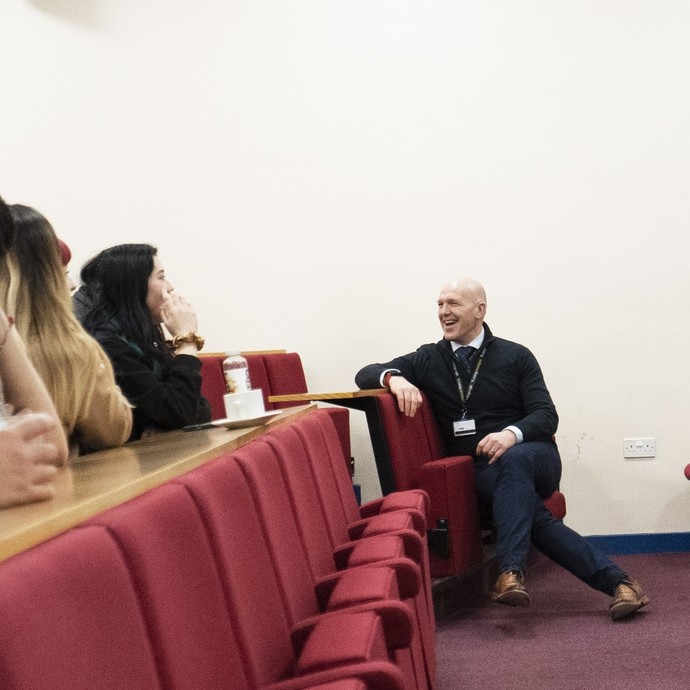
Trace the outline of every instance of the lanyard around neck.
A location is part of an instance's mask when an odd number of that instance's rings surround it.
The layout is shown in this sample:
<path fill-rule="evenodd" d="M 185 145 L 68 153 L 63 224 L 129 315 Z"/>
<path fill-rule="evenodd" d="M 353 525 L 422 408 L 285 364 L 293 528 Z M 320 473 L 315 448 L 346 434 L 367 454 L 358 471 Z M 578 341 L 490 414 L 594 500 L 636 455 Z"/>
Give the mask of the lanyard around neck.
<path fill-rule="evenodd" d="M 485 355 L 486 348 L 482 348 L 480 355 L 477 361 L 468 387 L 466 393 L 456 364 L 456 363 L 454 354 L 452 364 L 459 393 L 463 408 L 463 414 L 467 413 L 467 403 L 473 391 L 476 380 Z"/>

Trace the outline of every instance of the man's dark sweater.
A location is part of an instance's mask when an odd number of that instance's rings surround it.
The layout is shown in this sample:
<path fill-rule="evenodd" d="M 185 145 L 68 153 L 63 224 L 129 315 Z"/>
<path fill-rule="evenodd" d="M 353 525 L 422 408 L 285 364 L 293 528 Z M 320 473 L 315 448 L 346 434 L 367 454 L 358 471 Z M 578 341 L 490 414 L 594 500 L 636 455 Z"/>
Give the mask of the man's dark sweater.
<path fill-rule="evenodd" d="M 493 336 L 488 326 L 484 324 L 485 337 L 482 347 L 473 357 L 472 372 L 483 352 L 481 366 L 467 405 L 467 418 L 476 420 L 476 435 L 455 437 L 453 423 L 461 419 L 463 408 L 453 367 L 455 359 L 450 342 L 445 340 L 422 346 L 414 352 L 394 359 L 387 363 L 367 365 L 356 374 L 355 381 L 360 388 L 379 388 L 381 374 L 388 369 L 398 369 L 402 376 L 425 393 L 429 399 L 448 452 L 454 455 L 475 455 L 477 445 L 487 434 L 500 431 L 510 425 L 518 427 L 523 435 L 523 441 L 550 441 L 557 430 L 558 415 L 544 381 L 540 367 L 534 355 L 524 346 Z M 460 364 L 456 363 L 466 394 L 471 374 L 466 374 Z"/>

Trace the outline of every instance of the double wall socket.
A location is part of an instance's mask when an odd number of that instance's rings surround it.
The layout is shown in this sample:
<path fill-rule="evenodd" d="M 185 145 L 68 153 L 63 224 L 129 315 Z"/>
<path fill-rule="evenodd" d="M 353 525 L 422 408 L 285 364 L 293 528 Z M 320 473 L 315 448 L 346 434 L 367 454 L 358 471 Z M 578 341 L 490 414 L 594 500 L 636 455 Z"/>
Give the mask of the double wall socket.
<path fill-rule="evenodd" d="M 624 440 L 624 458 L 652 458 L 656 456 L 656 442 L 654 438 L 629 438 Z"/>

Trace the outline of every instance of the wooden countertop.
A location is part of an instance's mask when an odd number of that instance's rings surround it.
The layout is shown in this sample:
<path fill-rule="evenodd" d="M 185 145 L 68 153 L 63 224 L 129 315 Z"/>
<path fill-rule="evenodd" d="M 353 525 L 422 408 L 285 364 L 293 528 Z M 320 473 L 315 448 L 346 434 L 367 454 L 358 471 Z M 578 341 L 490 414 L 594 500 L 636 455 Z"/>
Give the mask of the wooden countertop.
<path fill-rule="evenodd" d="M 0 509 L 0 561 L 71 528 L 92 516 L 109 508 L 113 507 L 227 452 L 231 452 L 274 427 L 309 413 L 317 407 L 312 405 L 287 408 L 264 425 L 235 430 L 218 428 L 187 432 L 181 430 L 170 432 L 115 448 L 78 457 L 59 472 L 55 497 L 50 501 Z"/>
<path fill-rule="evenodd" d="M 269 396 L 269 401 L 275 403 L 275 402 L 318 401 L 328 402 L 342 400 L 346 400 L 376 396 L 387 393 L 389 389 L 383 388 L 376 389 L 365 389 L 353 391 L 320 393 L 303 393 L 280 395 L 273 395 Z"/>

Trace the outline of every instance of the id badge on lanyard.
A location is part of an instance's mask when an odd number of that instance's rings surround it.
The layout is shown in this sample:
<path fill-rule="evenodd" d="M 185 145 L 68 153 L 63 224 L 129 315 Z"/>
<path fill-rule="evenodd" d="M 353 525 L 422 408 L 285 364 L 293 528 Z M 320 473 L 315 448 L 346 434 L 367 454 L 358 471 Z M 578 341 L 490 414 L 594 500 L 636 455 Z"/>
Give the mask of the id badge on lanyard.
<path fill-rule="evenodd" d="M 454 437 L 470 436 L 476 434 L 476 423 L 474 419 L 467 418 L 467 413 L 466 406 L 474 387 L 484 356 L 483 350 L 476 365 L 469 385 L 466 393 L 465 393 L 460 376 L 454 361 L 453 367 L 460 397 L 463 407 L 463 413 L 460 420 L 453 422 Z"/>
<path fill-rule="evenodd" d="M 461 420 L 453 422 L 454 436 L 457 437 L 474 435 L 476 432 L 476 427 L 475 420 L 471 419 L 468 419 L 463 416 Z"/>

